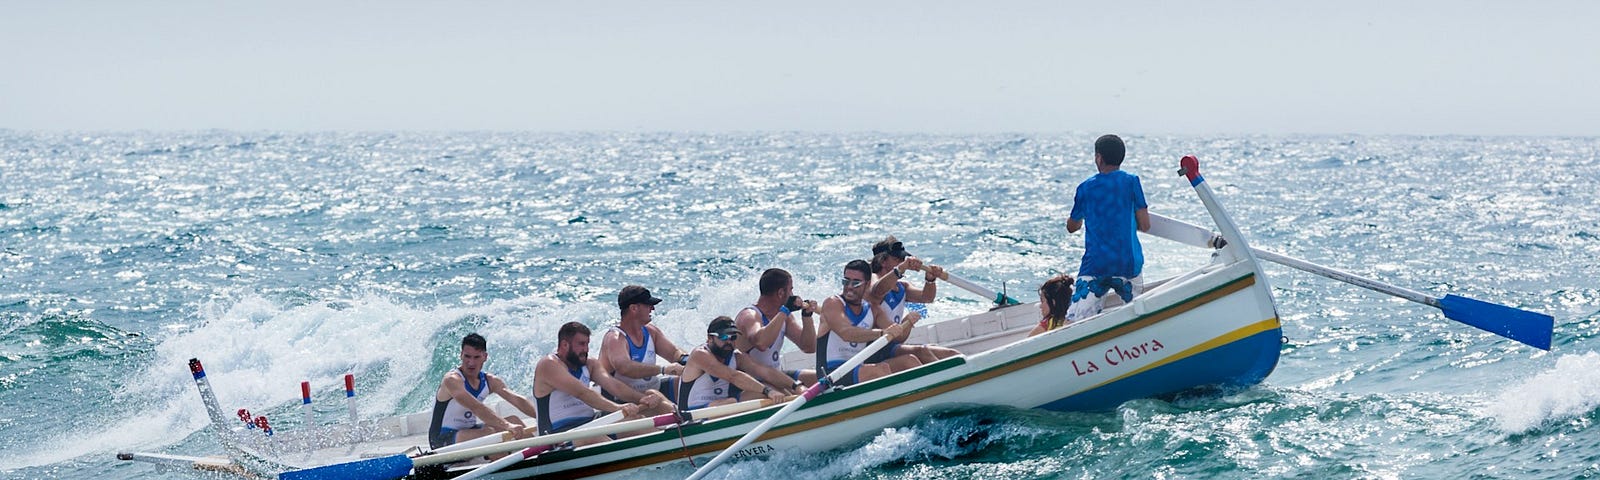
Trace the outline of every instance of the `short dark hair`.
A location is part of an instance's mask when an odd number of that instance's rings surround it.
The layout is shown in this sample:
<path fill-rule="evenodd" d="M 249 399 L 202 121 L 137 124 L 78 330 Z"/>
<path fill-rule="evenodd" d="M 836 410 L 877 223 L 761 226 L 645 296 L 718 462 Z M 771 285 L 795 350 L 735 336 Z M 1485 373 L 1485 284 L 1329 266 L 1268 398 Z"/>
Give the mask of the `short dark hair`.
<path fill-rule="evenodd" d="M 590 335 L 590 329 L 585 325 L 576 321 L 570 321 L 563 325 L 558 332 L 558 342 L 571 341 L 577 334 Z"/>
<path fill-rule="evenodd" d="M 468 334 L 462 339 L 461 346 L 464 347 L 473 347 L 481 351 L 487 351 L 486 339 L 482 336 L 474 332 Z"/>
<path fill-rule="evenodd" d="M 852 260 L 845 265 L 844 269 L 847 271 L 854 270 L 863 273 L 868 280 L 870 280 L 873 274 L 869 264 L 867 261 L 856 259 L 858 260 Z"/>
<path fill-rule="evenodd" d="M 764 271 L 761 276 L 759 282 L 759 289 L 761 296 L 769 295 L 777 292 L 783 288 L 792 285 L 792 275 L 788 272 L 782 269 L 776 268 L 771 268 Z"/>
<path fill-rule="evenodd" d="M 1094 148 L 1095 153 L 1101 156 L 1103 162 L 1109 165 L 1116 166 L 1120 166 L 1124 159 L 1126 150 L 1124 142 L 1119 136 L 1108 134 L 1100 137 L 1095 141 Z"/>

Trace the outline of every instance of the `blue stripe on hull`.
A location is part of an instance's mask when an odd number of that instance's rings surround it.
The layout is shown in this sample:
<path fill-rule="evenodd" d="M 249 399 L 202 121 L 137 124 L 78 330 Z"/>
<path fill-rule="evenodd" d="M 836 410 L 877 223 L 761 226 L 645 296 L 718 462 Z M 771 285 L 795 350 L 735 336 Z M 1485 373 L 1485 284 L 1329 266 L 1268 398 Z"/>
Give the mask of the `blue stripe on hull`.
<path fill-rule="evenodd" d="M 1257 384 L 1269 375 L 1275 367 L 1279 357 L 1282 336 L 1281 329 L 1274 328 L 1239 340 L 1135 375 L 1088 391 L 1042 405 L 1038 408 L 1060 411 L 1100 411 L 1113 409 L 1125 401 L 1171 394 L 1201 386 L 1247 386 Z"/>

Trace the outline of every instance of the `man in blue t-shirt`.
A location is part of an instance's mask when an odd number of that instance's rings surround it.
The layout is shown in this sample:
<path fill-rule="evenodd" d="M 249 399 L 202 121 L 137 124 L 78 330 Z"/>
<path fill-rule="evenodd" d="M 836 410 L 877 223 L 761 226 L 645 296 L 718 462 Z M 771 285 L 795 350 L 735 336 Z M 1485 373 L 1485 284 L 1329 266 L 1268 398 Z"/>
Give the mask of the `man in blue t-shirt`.
<path fill-rule="evenodd" d="M 1068 233 L 1074 233 L 1085 228 L 1085 248 L 1067 316 L 1069 321 L 1085 318 L 1101 312 L 1106 294 L 1113 291 L 1126 303 L 1142 290 L 1141 274 L 1143 263 L 1142 251 L 1136 232 L 1151 229 L 1146 200 L 1139 178 L 1120 169 L 1126 150 L 1123 141 L 1115 135 L 1103 135 L 1095 141 L 1095 162 L 1098 173 L 1078 185 L 1067 225 Z"/>

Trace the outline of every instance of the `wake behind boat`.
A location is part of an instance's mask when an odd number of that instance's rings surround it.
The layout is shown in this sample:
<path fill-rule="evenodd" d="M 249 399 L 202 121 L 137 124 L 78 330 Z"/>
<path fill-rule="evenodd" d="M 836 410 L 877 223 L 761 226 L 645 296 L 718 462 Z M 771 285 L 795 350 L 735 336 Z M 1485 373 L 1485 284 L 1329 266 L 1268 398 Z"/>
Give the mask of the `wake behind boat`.
<path fill-rule="evenodd" d="M 1150 234 L 1213 249 L 1208 262 L 1192 271 L 1153 283 L 1130 302 L 1041 335 L 1026 336 L 1038 320 L 1036 305 L 1008 305 L 1004 296 L 982 291 L 1000 304 L 993 310 L 924 327 L 909 341 L 955 348 L 961 355 L 843 388 L 823 381 L 790 404 L 770 405 L 750 402 L 612 425 L 588 426 L 567 433 L 488 445 L 426 451 L 426 418 L 420 414 L 351 425 L 324 443 L 268 439 L 225 419 L 198 370 L 196 380 L 228 457 L 227 466 L 211 468 L 288 479 L 363 478 L 446 478 L 491 474 L 479 458 L 488 453 L 518 452 L 489 478 L 604 478 L 691 461 L 702 466 L 712 456 L 735 459 L 766 456 L 778 452 L 817 452 L 847 445 L 936 410 L 966 405 L 987 405 L 1068 411 L 1109 409 L 1129 400 L 1169 395 L 1204 387 L 1240 387 L 1260 383 L 1278 363 L 1282 334 L 1277 310 L 1257 255 L 1206 186 L 1193 157 L 1186 157 L 1182 167 L 1221 233 L 1165 222 Z M 1486 330 L 1548 349 L 1552 318 L 1497 305 L 1456 303 L 1444 308 L 1447 317 L 1496 317 L 1500 313 L 1517 313 Z M 654 425 L 661 431 L 585 447 L 549 450 L 551 443 Z M 812 367 L 813 357 L 792 352 L 783 359 L 786 366 Z"/>

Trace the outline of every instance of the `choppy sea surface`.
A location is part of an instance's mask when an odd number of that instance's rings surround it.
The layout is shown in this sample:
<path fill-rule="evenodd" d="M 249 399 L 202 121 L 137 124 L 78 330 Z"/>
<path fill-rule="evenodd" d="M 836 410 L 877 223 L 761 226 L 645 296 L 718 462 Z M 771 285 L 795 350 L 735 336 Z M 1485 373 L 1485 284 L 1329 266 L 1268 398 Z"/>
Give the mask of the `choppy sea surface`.
<path fill-rule="evenodd" d="M 343 416 L 341 375 L 353 372 L 366 417 L 423 410 L 465 332 L 482 332 L 491 342 L 488 369 L 521 386 L 531 385 L 531 358 L 552 350 L 557 326 L 571 319 L 599 327 L 614 321 L 614 294 L 623 284 L 643 283 L 665 299 L 654 320 L 680 344 L 691 344 L 708 320 L 753 301 L 759 271 L 776 266 L 796 273 L 798 294 L 816 298 L 836 292 L 838 268 L 887 234 L 897 235 L 913 254 L 1028 301 L 1044 277 L 1075 272 L 1083 238 L 1063 230 L 1075 184 L 1093 173 L 1091 134 L 943 135 L 870 134 L 160 133 L 0 133 L 0 478 L 192 478 L 195 474 L 113 459 L 116 451 L 219 454 L 184 362 L 203 359 L 224 409 L 247 407 L 290 429 L 299 422 L 299 382 L 311 381 L 321 422 Z M 1199 155 L 1205 175 L 1254 245 L 1437 295 L 1452 293 L 1552 314 L 1557 321 L 1553 351 L 1542 352 L 1445 319 L 1438 311 L 1268 263 L 1286 339 L 1278 369 L 1260 386 L 1225 393 L 1129 402 L 1109 412 L 956 409 L 929 414 L 820 455 L 786 455 L 735 463 L 713 477 L 822 479 L 1033 478 L 1600 478 L 1600 139 L 1594 138 L 1338 136 L 1185 137 L 1128 135 L 1128 171 L 1141 176 L 1153 211 L 1198 223 L 1206 220 L 1194 193 L 1175 171 L 1180 155 Z M 1147 279 L 1175 274 L 1203 263 L 1205 252 L 1146 236 Z M 983 301 L 948 288 L 928 309 L 933 322 L 983 310 Z M 640 477 L 682 477 L 693 469 L 684 464 Z"/>

